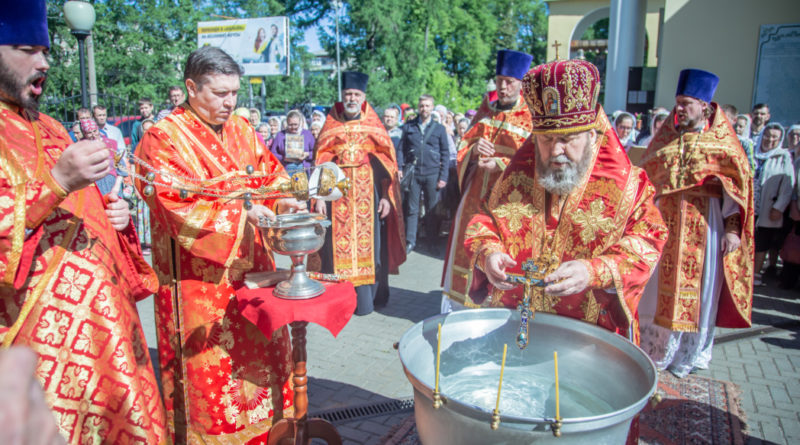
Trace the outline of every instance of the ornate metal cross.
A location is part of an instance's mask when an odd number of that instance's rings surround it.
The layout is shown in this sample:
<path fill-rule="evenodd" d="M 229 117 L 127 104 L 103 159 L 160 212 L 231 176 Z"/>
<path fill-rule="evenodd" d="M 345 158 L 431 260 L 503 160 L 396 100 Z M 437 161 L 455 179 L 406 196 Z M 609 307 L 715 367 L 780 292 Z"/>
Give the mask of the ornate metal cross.
<path fill-rule="evenodd" d="M 559 47 L 563 45 L 556 40 L 555 40 L 553 45 L 550 45 L 555 48 L 555 60 L 559 60 L 559 53 L 558 55 Z"/>
<path fill-rule="evenodd" d="M 545 286 L 544 279 L 554 266 L 554 259 L 544 255 L 536 261 L 529 259 L 522 264 L 522 270 L 526 273 L 522 274 L 507 273 L 507 281 L 510 283 L 523 285 L 523 300 L 517 309 L 521 312 L 521 321 L 516 341 L 517 344 L 520 349 L 525 349 L 529 341 L 529 320 L 533 319 L 535 315 L 535 311 L 532 307 L 531 303 L 534 297 L 534 292 L 538 294 L 543 292 Z"/>

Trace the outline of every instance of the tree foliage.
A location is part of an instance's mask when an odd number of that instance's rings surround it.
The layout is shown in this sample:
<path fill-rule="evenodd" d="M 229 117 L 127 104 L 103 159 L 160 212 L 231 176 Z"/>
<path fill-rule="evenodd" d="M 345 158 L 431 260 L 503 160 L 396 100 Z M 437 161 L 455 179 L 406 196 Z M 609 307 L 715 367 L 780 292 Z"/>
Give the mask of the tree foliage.
<path fill-rule="evenodd" d="M 517 49 L 534 54 L 536 63 L 544 59 L 546 39 L 546 7 L 542 0 L 352 0 L 345 2 L 341 19 L 341 48 L 343 65 L 370 73 L 369 101 L 378 105 L 405 102 L 414 103 L 420 94 L 429 93 L 449 107 L 463 108 L 476 106 L 481 100 L 487 81 L 493 77 L 496 50 L 504 48 Z M 282 110 L 285 105 L 314 102 L 329 105 L 336 99 L 336 79 L 319 76 L 302 77 L 313 57 L 301 43 L 304 29 L 325 24 L 320 40 L 329 54 L 335 54 L 332 0 L 103 0 L 93 2 L 97 16 L 93 37 L 98 91 L 134 99 L 149 97 L 159 103 L 165 101 L 168 86 L 182 83 L 183 63 L 197 44 L 196 22 L 232 17 L 238 18 L 285 15 L 291 18 L 292 71 L 290 76 L 271 76 L 264 78 L 265 108 Z M 51 38 L 51 66 L 48 93 L 63 96 L 80 94 L 78 46 L 63 19 L 63 0 L 48 1 L 48 19 Z M 239 102 L 246 102 L 249 86 L 244 78 Z M 260 94 L 261 85 L 253 85 L 254 94 Z"/>
<path fill-rule="evenodd" d="M 368 91 L 369 101 L 379 105 L 405 102 L 414 104 L 421 93 L 432 94 L 438 103 L 457 109 L 478 106 L 486 89 L 487 82 L 494 76 L 496 54 L 499 49 L 513 49 L 531 53 L 537 63 L 542 62 L 545 56 L 547 28 L 546 7 L 543 0 L 350 0 L 341 19 L 341 44 L 342 58 L 351 69 L 361 70 L 371 76 Z M 320 40 L 329 53 L 335 51 L 335 39 L 333 27 L 329 26 Z"/>
<path fill-rule="evenodd" d="M 158 103 L 166 101 L 168 86 L 182 85 L 183 66 L 187 57 L 197 46 L 197 21 L 221 20 L 225 17 L 241 18 L 283 15 L 291 16 L 293 69 L 292 76 L 273 76 L 267 78 L 267 91 L 272 90 L 274 96 L 269 98 L 267 105 L 283 108 L 284 98 L 294 103 L 297 98 L 310 95 L 299 86 L 300 73 L 310 60 L 305 48 L 299 46 L 303 29 L 314 25 L 329 11 L 328 0 L 112 0 L 93 2 L 97 18 L 92 34 L 98 91 L 136 100 L 141 97 L 150 97 Z M 63 16 L 64 0 L 48 1 L 48 22 L 51 38 L 51 66 L 48 83 L 48 94 L 67 96 L 80 94 L 79 60 L 77 40 L 70 33 Z M 242 96 L 246 102 L 248 87 L 243 78 Z"/>

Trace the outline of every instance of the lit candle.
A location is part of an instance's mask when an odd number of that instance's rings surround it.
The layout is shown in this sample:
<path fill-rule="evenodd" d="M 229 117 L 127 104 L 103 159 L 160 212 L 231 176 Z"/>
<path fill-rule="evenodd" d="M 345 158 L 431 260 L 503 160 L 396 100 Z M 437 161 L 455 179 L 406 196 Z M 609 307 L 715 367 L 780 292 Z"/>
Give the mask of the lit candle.
<path fill-rule="evenodd" d="M 441 344 L 442 332 L 442 326 L 440 322 L 438 325 L 437 355 L 436 358 L 436 365 L 435 386 L 435 390 L 438 394 L 439 390 L 439 385 L 440 363 Z"/>
<path fill-rule="evenodd" d="M 498 391 L 495 412 L 499 412 L 500 395 L 501 393 L 504 369 L 507 353 L 507 344 L 504 344 L 503 354 L 502 356 L 500 376 L 498 387 Z"/>
<path fill-rule="evenodd" d="M 556 420 L 561 420 L 560 413 L 559 387 L 558 366 L 558 360 L 557 351 L 554 351 L 554 356 L 555 378 L 555 396 L 556 416 Z"/>

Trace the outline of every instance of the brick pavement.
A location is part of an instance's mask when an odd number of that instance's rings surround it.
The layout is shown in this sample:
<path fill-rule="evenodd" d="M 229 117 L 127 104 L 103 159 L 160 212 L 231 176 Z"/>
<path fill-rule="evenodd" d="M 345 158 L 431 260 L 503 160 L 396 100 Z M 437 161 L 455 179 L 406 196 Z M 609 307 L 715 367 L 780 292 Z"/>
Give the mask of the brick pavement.
<path fill-rule="evenodd" d="M 405 376 L 393 345 L 409 327 L 439 311 L 442 249 L 432 254 L 413 252 L 398 276 L 389 277 L 392 291 L 388 306 L 367 316 L 355 316 L 336 338 L 318 325 L 310 325 L 308 331 L 308 363 L 310 414 L 342 413 L 346 407 L 374 406 L 412 397 L 412 388 Z M 713 359 L 709 370 L 701 371 L 698 375 L 735 382 L 741 388 L 741 401 L 749 431 L 748 445 L 800 443 L 800 309 L 800 290 L 785 291 L 769 286 L 757 288 L 754 301 L 753 328 L 749 330 L 720 329 L 717 333 Z M 410 415 L 411 411 L 407 409 L 379 415 L 356 416 L 334 422 L 347 445 L 376 444 L 393 427 Z M 148 343 L 155 346 L 152 312 L 152 299 L 139 303 Z M 279 265 L 289 264 L 279 259 Z"/>

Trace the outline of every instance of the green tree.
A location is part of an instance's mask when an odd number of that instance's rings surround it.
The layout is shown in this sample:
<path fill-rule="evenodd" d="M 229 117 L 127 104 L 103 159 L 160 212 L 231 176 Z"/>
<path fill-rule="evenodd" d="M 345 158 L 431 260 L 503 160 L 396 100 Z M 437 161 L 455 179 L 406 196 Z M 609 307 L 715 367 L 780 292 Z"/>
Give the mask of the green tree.
<path fill-rule="evenodd" d="M 207 0 L 199 2 L 188 0 L 106 0 L 94 3 L 97 19 L 92 31 L 98 92 L 129 98 L 132 102 L 141 97 L 150 97 L 158 103 L 166 101 L 167 88 L 172 85 L 182 85 L 183 69 L 186 58 L 197 46 L 197 22 L 233 17 L 240 18 L 264 16 L 287 15 L 292 18 L 293 54 L 293 76 L 273 76 L 268 78 L 268 84 L 273 85 L 276 97 L 270 97 L 271 102 L 283 104 L 287 98 L 293 104 L 296 98 L 307 94 L 299 84 L 299 75 L 303 66 L 304 55 L 302 48 L 297 48 L 303 29 L 314 25 L 329 9 L 328 0 Z M 80 94 L 80 84 L 77 41 L 70 33 L 63 16 L 63 0 L 48 1 L 48 22 L 51 38 L 51 66 L 47 93 L 51 95 L 67 96 Z M 246 100 L 248 91 L 247 79 L 243 79 L 243 96 Z"/>
<path fill-rule="evenodd" d="M 446 106 L 461 109 L 478 106 L 488 80 L 493 77 L 496 51 L 504 47 L 534 53 L 536 63 L 543 62 L 546 40 L 546 7 L 543 0 L 352 0 L 346 2 L 341 21 L 342 66 L 370 73 L 369 99 L 372 103 L 383 106 L 391 102 L 415 103 L 420 94 L 430 93 Z M 292 29 L 291 76 L 269 76 L 264 79 L 265 108 L 276 109 L 312 102 L 329 105 L 336 99 L 336 79 L 317 75 L 303 79 L 313 57 L 300 43 L 302 31 L 326 18 L 331 22 L 332 0 L 104 0 L 93 2 L 98 16 L 93 32 L 98 91 L 136 100 L 144 95 L 163 103 L 168 86 L 182 83 L 182 71 L 187 56 L 197 45 L 197 22 L 232 17 L 238 18 L 281 15 L 290 16 Z M 77 43 L 65 24 L 62 11 L 64 0 L 48 1 L 48 19 L 51 37 L 51 65 L 47 94 L 63 96 L 80 94 Z M 323 47 L 331 54 L 335 53 L 334 26 L 326 26 L 321 37 Z M 244 78 L 240 104 L 249 102 L 249 86 Z M 257 97 L 262 89 L 256 84 L 253 92 Z"/>
<path fill-rule="evenodd" d="M 484 1 L 474 0 L 351 0 L 347 5 L 340 26 L 342 59 L 346 68 L 359 70 L 371 75 L 367 98 L 373 103 L 382 106 L 392 102 L 415 103 L 422 92 L 432 94 L 438 103 L 460 110 L 477 106 L 482 99 L 487 81 L 494 76 L 496 53 L 498 49 L 515 49 L 532 53 L 536 60 L 543 60 L 546 42 L 546 7 L 543 1 L 503 0 Z M 335 39 L 333 27 L 327 27 L 321 39 L 323 45 L 329 53 L 335 52 Z"/>

